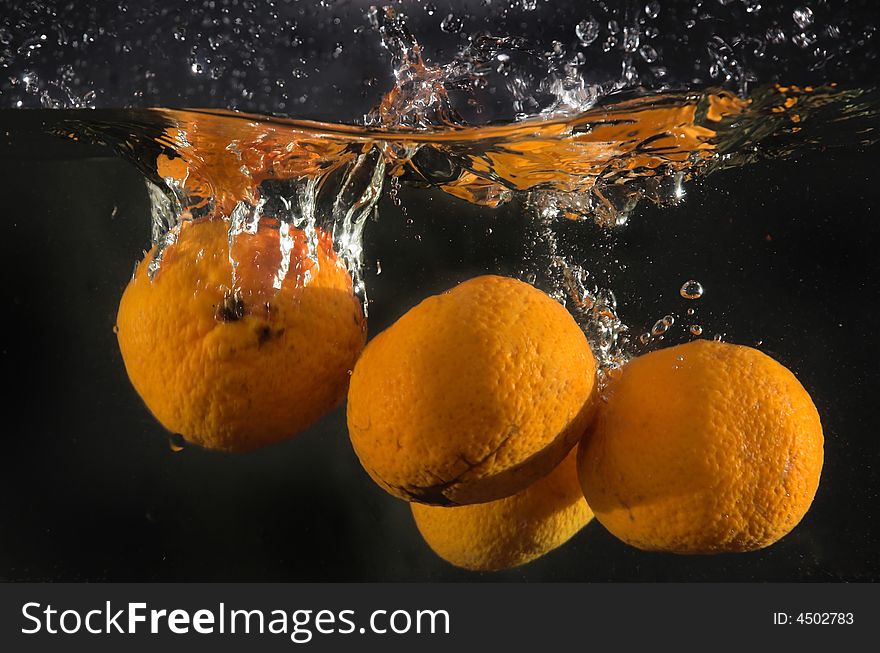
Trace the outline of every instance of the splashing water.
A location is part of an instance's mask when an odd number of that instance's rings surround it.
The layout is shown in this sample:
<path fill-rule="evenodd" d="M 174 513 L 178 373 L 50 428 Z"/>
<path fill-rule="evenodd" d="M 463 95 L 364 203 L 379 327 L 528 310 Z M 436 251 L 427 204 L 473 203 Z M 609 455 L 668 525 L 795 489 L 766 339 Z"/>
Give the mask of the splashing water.
<path fill-rule="evenodd" d="M 749 34 L 725 34 L 718 14 L 687 13 L 650 1 L 636 11 L 593 13 L 572 23 L 571 46 L 555 39 L 543 47 L 520 37 L 473 33 L 448 64 L 429 63 L 405 16 L 391 8 L 370 8 L 364 18 L 381 45 L 391 58 L 394 82 L 357 127 L 221 110 L 146 109 L 77 111 L 97 104 L 94 90 L 85 90 L 69 70 L 50 83 L 31 67 L 1 87 L 15 107 L 36 96 L 44 107 L 58 108 L 48 128 L 63 136 L 110 145 L 138 166 L 146 177 L 152 203 L 153 273 L 161 267 L 164 248 L 174 242 L 179 222 L 211 217 L 228 220 L 230 244 L 255 232 L 260 222 L 278 225 L 283 256 L 274 280 L 278 288 L 290 270 L 290 228 L 303 230 L 314 262 L 319 232 L 329 234 L 367 309 L 362 233 L 390 177 L 396 199 L 399 183 L 435 188 L 457 199 L 490 208 L 517 201 L 529 212 L 536 243 L 520 274 L 564 303 L 583 327 L 600 362 L 604 384 L 635 350 L 663 337 L 676 321 L 668 314 L 634 340 L 618 316 L 614 292 L 598 286 L 576 258 L 560 252 L 561 227 L 570 222 L 588 222 L 609 230 L 622 228 L 642 199 L 664 206 L 684 200 L 687 183 L 700 176 L 767 157 L 785 156 L 804 146 L 874 143 L 880 96 L 873 86 L 846 86 L 830 80 L 814 86 L 763 82 L 762 69 L 774 49 L 794 48 L 811 72 L 835 70 L 843 50 L 831 46 L 841 40 L 852 47 L 864 33 L 851 22 L 803 6 L 781 23 L 768 8 Z M 698 21 L 714 29 L 703 37 L 697 75 L 686 78 L 666 36 L 674 35 L 678 46 L 694 40 Z M 468 29 L 466 17 L 433 10 L 442 33 L 457 35 Z M 190 66 L 195 76 L 211 75 L 219 63 L 195 49 Z M 17 47 L 15 56 L 29 61 L 51 42 L 48 36 Z M 616 62 L 614 76 L 600 74 L 607 66 L 588 67 L 587 54 L 601 51 Z M 701 284 L 690 280 L 679 291 L 692 300 L 703 294 Z M 175 39 L 188 42 L 193 32 L 182 23 L 175 28 Z M 759 4 L 738 3 L 731 10 L 760 14 Z M 333 60 L 349 55 L 349 43 L 334 44 Z M 5 27 L 0 40 L 10 46 L 14 35 Z M 535 3 L 522 3 L 521 11 L 536 13 Z M 703 329 L 693 323 L 688 330 L 696 337 Z M 712 11 L 728 11 L 729 3 L 719 3 Z M 660 28 L 678 20 L 674 30 Z"/>

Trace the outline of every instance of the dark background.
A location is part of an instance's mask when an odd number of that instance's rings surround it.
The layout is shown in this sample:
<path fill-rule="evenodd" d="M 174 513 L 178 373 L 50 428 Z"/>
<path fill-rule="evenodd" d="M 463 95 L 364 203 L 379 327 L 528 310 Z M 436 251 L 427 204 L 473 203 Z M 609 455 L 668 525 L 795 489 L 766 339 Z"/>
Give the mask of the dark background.
<path fill-rule="evenodd" d="M 878 507 L 878 311 L 877 147 L 830 149 L 718 173 L 690 186 L 682 205 L 662 210 L 642 203 L 626 227 L 610 234 L 585 223 L 573 223 L 567 236 L 590 270 L 611 278 L 623 318 L 637 333 L 668 312 L 678 316 L 671 340 L 685 339 L 685 309 L 692 305 L 706 336 L 723 333 L 729 341 L 759 346 L 793 370 L 813 396 L 825 425 L 827 461 L 814 507 L 794 532 L 767 550 L 748 554 L 693 557 L 643 553 L 618 542 L 594 521 L 564 547 L 520 570 L 480 575 L 459 571 L 437 558 L 420 539 L 406 505 L 382 493 L 361 469 L 348 441 L 342 407 L 297 439 L 247 455 L 224 455 L 189 447 L 177 454 L 127 381 L 112 329 L 118 300 L 142 249 L 148 247 L 148 202 L 141 178 L 131 165 L 72 143 L 18 140 L 0 155 L 5 207 L 0 252 L 5 299 L 0 358 L 7 386 L 2 395 L 6 446 L 0 462 L 0 577 L 11 580 L 556 580 L 877 580 L 880 576 Z M 374 335 L 422 297 L 479 272 L 517 273 L 522 267 L 530 221 L 516 203 L 496 211 L 477 208 L 434 191 L 402 189 L 405 214 L 386 199 L 366 232 L 367 281 L 371 296 L 370 329 Z M 693 277 L 707 288 L 702 300 L 688 303 L 677 295 L 681 283 Z"/>

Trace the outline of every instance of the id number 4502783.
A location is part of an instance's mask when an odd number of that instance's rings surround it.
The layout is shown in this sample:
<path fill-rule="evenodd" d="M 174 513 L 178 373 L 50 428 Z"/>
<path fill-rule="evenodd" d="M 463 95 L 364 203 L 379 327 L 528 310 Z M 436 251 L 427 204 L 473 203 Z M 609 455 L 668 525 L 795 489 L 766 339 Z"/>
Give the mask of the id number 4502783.
<path fill-rule="evenodd" d="M 854 622 L 854 613 L 850 612 L 803 612 L 797 613 L 773 612 L 773 624 L 776 625 L 852 625 Z"/>

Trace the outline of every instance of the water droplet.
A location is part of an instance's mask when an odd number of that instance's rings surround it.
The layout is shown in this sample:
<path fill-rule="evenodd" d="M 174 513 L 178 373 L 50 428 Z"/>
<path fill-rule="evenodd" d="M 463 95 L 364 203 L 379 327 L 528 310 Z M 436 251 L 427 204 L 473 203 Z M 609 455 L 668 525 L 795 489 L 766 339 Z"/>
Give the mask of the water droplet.
<path fill-rule="evenodd" d="M 765 36 L 767 40 L 774 44 L 778 44 L 782 43 L 786 40 L 786 36 L 783 30 L 779 26 L 775 26 L 770 28 L 766 30 Z"/>
<path fill-rule="evenodd" d="M 537 0 L 520 0 L 524 11 L 534 11 L 537 6 Z"/>
<path fill-rule="evenodd" d="M 692 335 L 696 336 L 700 336 L 701 335 L 703 331 L 701 326 L 697 324 L 693 324 L 689 326 L 689 331 Z"/>
<path fill-rule="evenodd" d="M 42 39 L 40 36 L 34 36 L 27 38 L 17 50 L 19 54 L 29 57 L 37 51 L 41 49 L 45 40 L 44 35 Z"/>
<path fill-rule="evenodd" d="M 633 85 L 637 84 L 639 79 L 638 72 L 635 66 L 634 66 L 629 58 L 628 58 L 623 61 L 622 68 L 622 77 L 628 85 Z"/>
<path fill-rule="evenodd" d="M 721 342 L 722 340 L 722 334 L 716 334 L 713 336 L 713 340 L 717 342 Z"/>
<path fill-rule="evenodd" d="M 38 75 L 29 71 L 25 71 L 21 78 L 26 92 L 36 94 L 40 88 L 40 79 Z"/>
<path fill-rule="evenodd" d="M 704 290 L 701 284 L 695 280 L 688 280 L 680 287 L 680 294 L 683 299 L 694 300 L 701 298 L 704 293 Z"/>
<path fill-rule="evenodd" d="M 639 50 L 639 53 L 644 60 L 648 63 L 652 63 L 656 61 L 658 57 L 658 53 L 652 46 L 648 44 L 643 44 Z"/>
<path fill-rule="evenodd" d="M 640 41 L 640 34 L 637 27 L 624 27 L 623 32 L 623 44 L 625 52 L 635 52 L 638 48 Z"/>
<path fill-rule="evenodd" d="M 168 444 L 171 451 L 175 453 L 178 453 L 184 450 L 185 446 L 185 441 L 182 435 L 178 433 L 174 433 L 169 435 L 168 440 Z"/>
<path fill-rule="evenodd" d="M 816 35 L 812 33 L 802 33 L 792 36 L 792 42 L 800 48 L 804 49 L 808 47 L 813 44 L 816 40 Z"/>
<path fill-rule="evenodd" d="M 647 3 L 644 9 L 646 14 L 650 18 L 655 18 L 659 15 L 661 7 L 659 1 L 653 0 Z"/>
<path fill-rule="evenodd" d="M 664 79 L 668 73 L 667 69 L 663 66 L 655 66 L 650 69 L 653 74 L 659 79 Z"/>
<path fill-rule="evenodd" d="M 661 336 L 667 332 L 670 327 L 674 324 L 674 318 L 668 315 L 656 321 L 651 330 L 651 335 L 655 337 Z"/>
<path fill-rule="evenodd" d="M 597 38 L 599 34 L 599 23 L 594 18 L 590 17 L 579 22 L 575 28 L 576 35 L 582 45 L 587 46 L 593 43 Z"/>
<path fill-rule="evenodd" d="M 461 31 L 463 27 L 463 20 L 450 12 L 440 23 L 440 28 L 443 32 L 450 33 L 457 33 Z"/>
<path fill-rule="evenodd" d="M 119 333 L 119 329 L 118 325 L 114 325 L 112 329 L 114 334 L 118 334 Z"/>
<path fill-rule="evenodd" d="M 644 345 L 648 344 L 648 343 L 651 339 L 651 334 L 647 332 L 643 333 L 639 336 L 639 341 Z"/>
<path fill-rule="evenodd" d="M 841 33 L 839 27 L 832 24 L 830 24 L 825 27 L 825 34 L 830 38 L 835 39 L 840 38 Z"/>
<path fill-rule="evenodd" d="M 813 11 L 808 7 L 798 7 L 792 12 L 792 17 L 794 21 L 801 29 L 805 29 L 813 23 Z"/>
<path fill-rule="evenodd" d="M 686 312 L 688 316 L 693 316 L 695 313 L 695 309 L 693 308 L 688 308 Z"/>

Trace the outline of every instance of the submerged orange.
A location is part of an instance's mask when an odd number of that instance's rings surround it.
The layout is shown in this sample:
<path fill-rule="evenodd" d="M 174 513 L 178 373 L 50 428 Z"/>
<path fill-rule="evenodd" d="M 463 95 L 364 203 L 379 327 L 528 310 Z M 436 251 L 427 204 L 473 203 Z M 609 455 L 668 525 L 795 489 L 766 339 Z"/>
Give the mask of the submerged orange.
<path fill-rule="evenodd" d="M 227 221 L 218 219 L 182 222 L 177 229 L 175 242 L 162 251 L 159 267 L 151 280 L 148 269 L 157 252 L 154 247 L 139 265 L 121 300 L 117 318 L 118 342 L 130 380 L 150 410 L 168 430 L 182 434 L 188 441 L 213 449 L 243 451 L 277 442 L 302 431 L 340 402 L 347 390 L 349 374 L 365 340 L 365 327 L 360 302 L 353 292 L 351 276 L 333 251 L 328 236 L 318 234 L 315 261 L 309 255 L 304 232 L 264 220 L 253 233 L 241 232 L 229 242 Z"/>
<path fill-rule="evenodd" d="M 551 471 L 579 440 L 594 410 L 596 362 L 584 334 L 564 306 L 529 284 L 509 278 L 488 275 L 473 278 L 447 292 L 424 300 L 368 344 L 354 368 L 348 399 L 347 417 L 351 442 L 365 469 L 383 489 L 406 500 L 438 505 L 459 505 L 489 501 L 512 495 Z"/>
<path fill-rule="evenodd" d="M 412 503 L 411 508 L 417 527 L 427 543 L 437 555 L 454 565 L 471 570 L 488 571 L 507 569 L 531 562 L 564 544 L 591 520 L 593 515 L 583 497 L 578 480 L 576 462 L 576 449 L 572 451 L 551 473 L 511 497 L 489 502 L 464 506 L 446 507 Z"/>
<path fill-rule="evenodd" d="M 819 415 L 808 393 L 789 370 L 757 349 L 719 342 L 699 340 L 646 354 L 625 365 L 622 374 L 610 387 L 591 431 L 580 444 L 579 471 L 585 496 L 597 519 L 617 537 L 639 548 L 684 553 L 745 552 L 770 545 L 792 530 L 807 512 L 817 490 L 823 461 L 823 435 Z"/>

